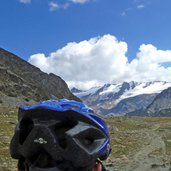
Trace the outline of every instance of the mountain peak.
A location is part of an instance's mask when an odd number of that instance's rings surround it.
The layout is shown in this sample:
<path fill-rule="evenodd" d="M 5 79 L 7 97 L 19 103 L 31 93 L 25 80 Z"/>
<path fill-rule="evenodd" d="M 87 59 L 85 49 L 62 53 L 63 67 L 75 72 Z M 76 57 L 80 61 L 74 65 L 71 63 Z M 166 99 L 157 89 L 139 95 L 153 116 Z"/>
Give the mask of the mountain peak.
<path fill-rule="evenodd" d="M 132 81 L 130 82 L 124 82 L 116 84 L 105 84 L 104 86 L 86 91 L 82 92 L 78 92 L 74 93 L 75 95 L 81 99 L 95 110 L 102 114 L 108 114 L 113 112 L 115 114 L 123 114 L 131 112 L 138 109 L 139 110 L 148 106 L 154 99 L 157 95 L 158 94 L 169 87 L 171 87 L 171 83 L 164 81 L 139 82 Z"/>

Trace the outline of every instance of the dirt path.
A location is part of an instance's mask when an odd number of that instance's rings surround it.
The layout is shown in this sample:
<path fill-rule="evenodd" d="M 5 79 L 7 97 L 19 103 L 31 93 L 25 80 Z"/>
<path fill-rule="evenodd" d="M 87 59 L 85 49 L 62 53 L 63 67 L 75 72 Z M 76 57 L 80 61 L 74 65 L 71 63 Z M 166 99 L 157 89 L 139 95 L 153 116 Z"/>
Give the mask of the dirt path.
<path fill-rule="evenodd" d="M 171 170 L 170 164 L 165 161 L 164 158 L 166 150 L 165 144 L 160 135 L 155 132 L 160 126 L 161 125 L 157 124 L 153 126 L 150 131 L 148 129 L 148 131 L 144 129 L 144 130 L 146 134 L 146 139 L 148 143 L 141 148 L 135 155 L 132 162 L 126 166 L 126 168 L 122 171 L 167 171 Z M 158 151 L 159 155 L 154 155 L 156 151 L 157 153 Z"/>

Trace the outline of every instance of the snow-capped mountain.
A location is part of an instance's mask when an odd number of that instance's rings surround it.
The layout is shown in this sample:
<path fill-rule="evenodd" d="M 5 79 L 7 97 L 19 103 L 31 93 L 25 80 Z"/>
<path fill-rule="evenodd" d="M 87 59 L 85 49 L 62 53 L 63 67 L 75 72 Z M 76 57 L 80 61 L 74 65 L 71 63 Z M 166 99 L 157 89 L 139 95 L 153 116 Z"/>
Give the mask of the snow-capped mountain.
<path fill-rule="evenodd" d="M 83 100 L 86 104 L 90 106 L 99 113 L 103 115 L 110 115 L 108 114 L 117 115 L 124 115 L 127 113 L 137 110 L 144 109 L 149 105 L 150 105 L 156 96 L 164 90 L 170 87 L 171 87 L 171 83 L 167 82 L 156 81 L 152 82 L 137 82 L 131 81 L 133 82 L 125 82 L 117 84 L 105 84 L 104 86 L 91 88 L 90 90 L 85 91 L 77 90 L 73 91 L 73 89 L 70 91 L 72 92 L 78 97 Z"/>

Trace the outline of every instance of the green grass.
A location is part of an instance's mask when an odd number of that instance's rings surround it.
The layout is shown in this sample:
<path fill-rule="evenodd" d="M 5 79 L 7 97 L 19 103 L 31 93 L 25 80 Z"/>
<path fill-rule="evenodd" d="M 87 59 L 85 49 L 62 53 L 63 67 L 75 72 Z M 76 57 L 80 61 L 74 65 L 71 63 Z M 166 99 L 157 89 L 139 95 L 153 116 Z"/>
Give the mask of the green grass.
<path fill-rule="evenodd" d="M 139 134 L 139 130 L 146 128 L 147 128 L 147 125 L 144 123 L 140 123 L 141 118 L 135 118 L 121 117 L 118 117 L 114 118 L 110 118 L 106 120 L 107 124 L 109 125 L 109 129 L 111 140 L 111 147 L 112 149 L 111 158 L 118 158 L 124 155 L 128 156 L 128 155 L 132 156 L 136 152 L 138 148 L 140 148 L 142 144 L 141 141 L 143 137 L 143 134 Z"/>
<path fill-rule="evenodd" d="M 115 118 L 110 118 L 105 121 L 109 124 L 109 129 L 111 140 L 111 144 L 112 152 L 108 161 L 108 163 L 114 163 L 113 166 L 120 165 L 119 168 L 124 168 L 128 162 L 133 160 L 133 157 L 141 148 L 150 144 L 150 140 L 148 136 L 147 136 L 149 131 L 149 133 L 154 133 L 161 136 L 165 143 L 166 149 L 166 156 L 163 157 L 169 158 L 169 157 L 171 153 L 171 118 L 165 118 L 135 117 L 117 117 Z M 155 157 L 155 156 L 159 156 L 163 153 L 161 153 L 161 149 L 157 149 L 150 154 L 151 155 Z M 114 161 L 119 161 L 118 163 Z M 125 157 L 126 155 L 126 159 L 125 161 Z"/>
<path fill-rule="evenodd" d="M 117 117 L 115 118 L 110 118 L 106 119 L 109 129 L 111 140 L 111 145 L 112 151 L 110 156 L 106 163 L 114 162 L 119 160 L 119 164 L 123 166 L 130 160 L 131 160 L 136 153 L 138 151 L 143 147 L 141 146 L 147 145 L 151 142 L 147 138 L 147 132 L 154 132 L 160 135 L 165 143 L 166 147 L 166 154 L 169 155 L 171 154 L 171 118 L 152 118 L 148 117 L 144 118 L 140 117 Z M 0 108 L 0 171 L 15 171 L 16 169 L 17 161 L 12 159 L 9 152 L 9 146 L 12 136 L 14 132 L 15 125 L 17 121 L 17 109 Z M 153 151 L 150 155 L 160 155 L 160 148 L 159 150 Z"/>
<path fill-rule="evenodd" d="M 5 108 L 1 108 L 0 111 L 0 170 L 3 171 L 15 171 L 16 169 L 16 161 L 11 158 L 10 156 L 9 149 L 9 145 L 11 140 L 12 134 L 13 134 L 16 121 L 16 116 L 17 110 L 15 109 L 10 109 L 10 110 Z"/>

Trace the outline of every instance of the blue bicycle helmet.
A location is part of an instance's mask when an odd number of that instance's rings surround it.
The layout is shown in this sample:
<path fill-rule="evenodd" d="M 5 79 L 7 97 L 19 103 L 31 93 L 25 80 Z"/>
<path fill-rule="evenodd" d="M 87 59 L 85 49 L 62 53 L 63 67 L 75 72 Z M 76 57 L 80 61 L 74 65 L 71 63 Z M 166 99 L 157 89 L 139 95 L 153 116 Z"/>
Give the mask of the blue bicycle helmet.
<path fill-rule="evenodd" d="M 98 116 L 92 110 L 82 103 L 71 100 L 62 99 L 58 101 L 50 100 L 31 106 L 20 106 L 18 114 L 18 121 L 13 138 L 12 138 L 10 146 L 10 152 L 12 157 L 19 160 L 18 167 L 19 171 L 64 171 L 91 170 L 97 160 L 97 159 L 104 160 L 107 158 L 110 152 L 110 140 L 109 136 L 108 129 L 104 121 Z"/>

